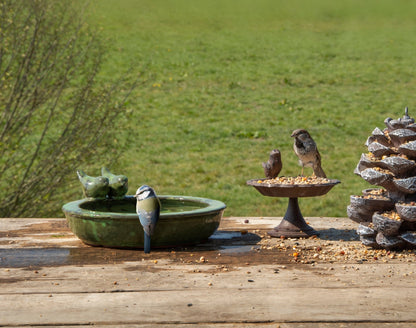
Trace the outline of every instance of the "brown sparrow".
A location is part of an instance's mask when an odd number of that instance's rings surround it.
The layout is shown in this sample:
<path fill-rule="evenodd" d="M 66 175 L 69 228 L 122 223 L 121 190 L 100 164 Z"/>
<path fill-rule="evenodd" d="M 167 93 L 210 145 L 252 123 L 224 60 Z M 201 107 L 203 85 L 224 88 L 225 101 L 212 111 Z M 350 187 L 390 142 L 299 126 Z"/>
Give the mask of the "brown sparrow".
<path fill-rule="evenodd" d="M 297 129 L 292 132 L 291 137 L 295 137 L 294 144 L 294 150 L 299 159 L 299 163 L 302 167 L 302 171 L 301 175 L 303 176 L 303 171 L 305 166 L 313 167 L 314 176 L 326 178 L 326 175 L 323 170 L 321 166 L 321 157 L 318 150 L 315 142 L 307 131 L 303 129 Z"/>
<path fill-rule="evenodd" d="M 280 172 L 282 168 L 281 154 L 279 150 L 275 149 L 270 152 L 270 156 L 268 161 L 267 162 L 263 162 L 262 165 L 264 169 L 265 176 L 269 179 L 273 179 L 277 177 Z"/>

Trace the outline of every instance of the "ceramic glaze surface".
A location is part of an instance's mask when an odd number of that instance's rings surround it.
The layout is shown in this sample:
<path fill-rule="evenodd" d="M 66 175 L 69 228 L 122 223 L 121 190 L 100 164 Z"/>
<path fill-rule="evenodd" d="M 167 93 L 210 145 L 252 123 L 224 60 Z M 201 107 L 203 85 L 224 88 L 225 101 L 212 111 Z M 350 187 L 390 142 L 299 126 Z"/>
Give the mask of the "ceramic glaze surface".
<path fill-rule="evenodd" d="M 71 202 L 64 205 L 63 209 L 69 225 L 74 234 L 88 245 L 122 248 L 143 248 L 143 230 L 136 212 L 136 199 L 132 196 L 127 196 L 122 199 L 96 199 L 88 198 Z M 184 196 L 159 196 L 161 203 L 161 212 L 154 236 L 152 238 L 152 246 L 159 247 L 167 247 L 196 244 L 209 238 L 217 230 L 226 205 L 220 201 L 203 198 Z"/>

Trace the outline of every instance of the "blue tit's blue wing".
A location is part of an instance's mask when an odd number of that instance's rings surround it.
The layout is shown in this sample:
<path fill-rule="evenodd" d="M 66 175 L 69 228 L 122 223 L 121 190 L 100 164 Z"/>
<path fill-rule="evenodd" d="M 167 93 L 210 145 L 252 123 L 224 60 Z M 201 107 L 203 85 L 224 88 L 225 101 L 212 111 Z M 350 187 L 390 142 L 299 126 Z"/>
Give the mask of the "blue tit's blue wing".
<path fill-rule="evenodd" d="M 153 214 L 152 211 L 147 211 L 142 209 L 138 209 L 138 211 L 137 211 L 141 225 L 142 225 L 144 230 L 148 235 L 152 235 L 152 233 L 154 229 L 152 229 L 152 225 L 154 226 L 152 223 Z"/>
<path fill-rule="evenodd" d="M 159 218 L 160 210 L 160 206 L 158 198 L 149 198 L 144 200 L 137 203 L 137 213 L 139 217 L 141 225 L 142 225 L 144 230 L 148 235 L 152 235 L 154 231 L 157 222 Z"/>

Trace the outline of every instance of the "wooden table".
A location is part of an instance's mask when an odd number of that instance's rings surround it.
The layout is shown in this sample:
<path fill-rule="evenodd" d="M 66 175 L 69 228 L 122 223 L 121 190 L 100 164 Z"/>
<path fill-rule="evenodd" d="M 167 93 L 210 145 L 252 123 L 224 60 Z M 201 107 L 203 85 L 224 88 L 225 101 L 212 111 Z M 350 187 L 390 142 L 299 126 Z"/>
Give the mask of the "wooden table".
<path fill-rule="evenodd" d="M 378 253 L 384 258 L 355 258 L 351 252 L 358 250 L 366 254 L 366 250 L 356 238 L 355 223 L 345 218 L 307 218 L 310 224 L 321 233 L 320 238 L 297 240 L 269 239 L 265 232 L 279 223 L 280 218 L 231 218 L 223 218 L 220 228 L 207 243 L 188 248 L 162 249 L 145 254 L 140 250 L 109 249 L 84 245 L 69 230 L 64 219 L 0 219 L 0 326 L 11 327 L 27 326 L 82 327 L 92 325 L 107 327 L 353 327 L 408 327 L 416 325 L 415 252 Z"/>

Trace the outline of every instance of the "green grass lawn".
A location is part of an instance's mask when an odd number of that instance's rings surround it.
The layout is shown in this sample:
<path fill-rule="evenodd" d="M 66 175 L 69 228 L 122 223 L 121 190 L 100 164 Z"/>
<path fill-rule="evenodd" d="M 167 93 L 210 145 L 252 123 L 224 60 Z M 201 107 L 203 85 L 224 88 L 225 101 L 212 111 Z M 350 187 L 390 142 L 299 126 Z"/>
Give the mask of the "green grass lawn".
<path fill-rule="evenodd" d="M 267 160 L 269 151 L 275 148 L 281 149 L 283 162 L 282 175 L 299 175 L 301 170 L 292 148 L 291 130 L 306 128 L 318 143 L 324 169 L 329 177 L 342 181 L 324 197 L 300 199 L 300 206 L 305 216 L 345 216 L 350 194 L 358 194 L 370 185 L 352 173 L 362 152 L 367 152 L 363 144 L 376 126 L 383 128 L 385 117 L 401 118 L 407 105 L 411 116 L 416 116 L 415 80 L 416 28 L 416 4 L 408 1 L 335 1 L 219 0 L 202 1 L 188 0 L 100 0 L 92 4 L 90 23 L 101 26 L 111 49 L 104 71 L 104 78 L 129 70 L 131 77 L 140 76 L 140 84 L 129 99 L 128 117 L 123 126 L 115 126 L 114 133 L 125 141 L 123 156 L 113 171 L 129 176 L 130 194 L 140 185 L 145 183 L 154 187 L 159 194 L 181 194 L 219 199 L 227 204 L 226 216 L 282 216 L 288 200 L 262 197 L 255 189 L 246 185 L 246 180 L 263 177 L 262 162 Z M 96 163 L 98 172 L 102 163 Z"/>

